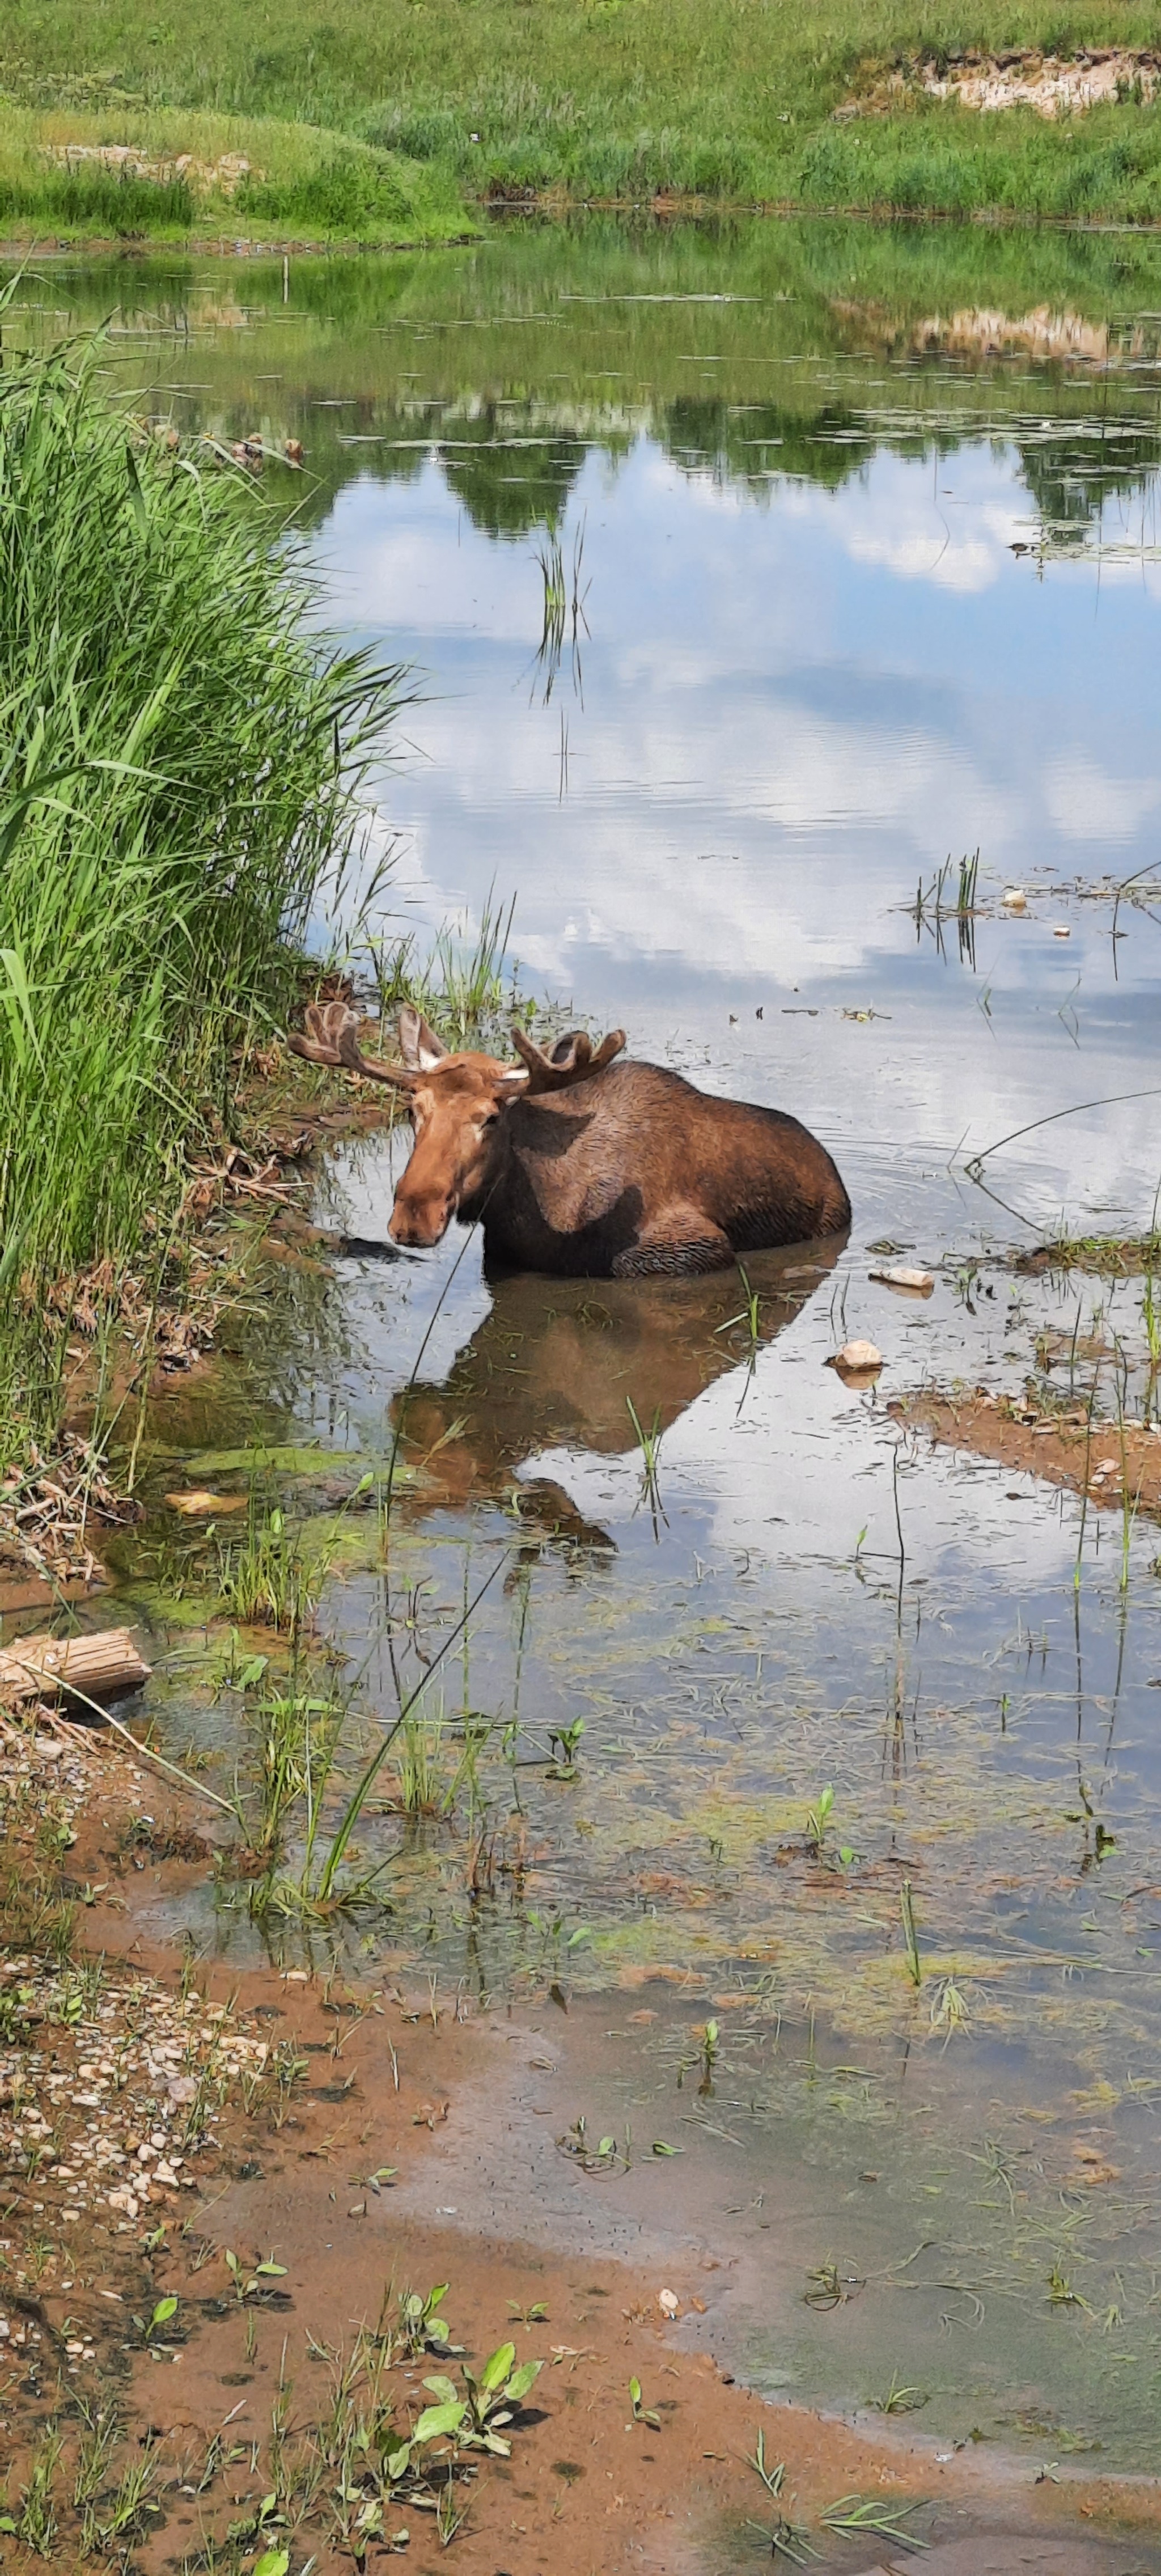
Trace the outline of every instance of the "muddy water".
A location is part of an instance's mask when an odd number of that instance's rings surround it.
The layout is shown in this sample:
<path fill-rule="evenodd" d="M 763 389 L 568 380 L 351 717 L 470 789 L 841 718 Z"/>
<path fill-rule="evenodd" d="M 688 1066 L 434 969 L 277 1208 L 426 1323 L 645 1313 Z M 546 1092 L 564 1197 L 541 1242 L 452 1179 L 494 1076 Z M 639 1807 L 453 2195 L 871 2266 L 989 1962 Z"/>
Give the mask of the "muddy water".
<path fill-rule="evenodd" d="M 856 2404 L 899 2394 L 940 2442 L 996 2438 L 1049 2462 L 1151 2468 L 1161 2359 L 1158 1623 L 1157 1528 L 902 1438 L 887 1402 L 925 1379 L 1018 1386 L 1040 1358 L 1058 1395 L 1104 1369 L 1102 1404 L 1151 1405 L 1143 1282 L 1018 1272 L 1014 1256 L 1062 1222 L 1078 1234 L 1147 1227 L 1161 1174 L 1156 877 L 1160 250 L 1148 244 L 930 240 L 806 225 L 721 236 L 514 233 L 424 262 L 57 269 L 23 288 L 29 332 L 118 309 L 109 361 L 183 427 L 304 439 L 303 517 L 328 618 L 424 675 L 372 813 L 360 891 L 391 855 L 371 934 L 477 929 L 490 893 L 515 899 L 519 988 L 565 1002 L 706 1085 L 794 1109 L 832 1146 L 856 1204 L 849 1246 L 753 1263 L 759 1332 L 749 1341 L 736 1280 L 620 1287 L 484 1279 L 474 1241 L 423 1259 L 340 1259 L 329 1280 L 283 1268 L 215 1374 L 158 1414 L 154 1494 L 182 1474 L 244 1488 L 260 1445 L 319 1443 L 327 1469 L 278 1487 L 332 1563 L 323 1620 L 371 1729 L 418 1685 L 487 1575 L 495 1578 L 420 1701 L 438 1814 L 363 1820 L 394 1907 L 311 1935 L 348 1968 L 414 1965 L 540 2016 L 545 2071 L 520 2091 L 481 2090 L 476 2126 L 519 2226 L 574 2227 L 580 2191 L 599 2241 L 694 2244 L 730 2271 L 717 2346 L 763 2387 Z M 165 1742 L 246 1769 L 257 1726 L 228 1657 L 199 1648 L 206 1559 L 157 1509 L 122 1588 L 168 1649 L 151 1700 Z M 318 1180 L 316 1215 L 350 1236 L 380 1236 L 397 1156 L 386 1138 L 335 1152 Z M 253 1953 L 248 1891 L 224 1884 L 182 1918 L 201 1942 Z M 371 1496 L 334 1518 L 334 1495 L 387 1460 L 412 1372 L 388 1558 Z M 850 1391 L 823 1362 L 856 1334 L 885 1354 L 877 1389 Z M 565 631 L 546 640 L 539 548 L 562 546 Z M 899 1257 L 934 1271 L 932 1297 L 910 1301 L 870 1276 Z M 592 2168 L 555 2143 L 578 2118 L 617 2145 Z M 936 918 L 955 904 L 960 859 L 980 852 L 971 917 Z M 446 2206 L 472 2213 L 471 2157 L 448 2178 Z M 651 1481 L 628 1407 L 660 1442 Z M 902 1883 L 909 1884 L 919 1951 L 908 1966 Z M 549 1737 L 584 1720 L 571 1766 Z"/>

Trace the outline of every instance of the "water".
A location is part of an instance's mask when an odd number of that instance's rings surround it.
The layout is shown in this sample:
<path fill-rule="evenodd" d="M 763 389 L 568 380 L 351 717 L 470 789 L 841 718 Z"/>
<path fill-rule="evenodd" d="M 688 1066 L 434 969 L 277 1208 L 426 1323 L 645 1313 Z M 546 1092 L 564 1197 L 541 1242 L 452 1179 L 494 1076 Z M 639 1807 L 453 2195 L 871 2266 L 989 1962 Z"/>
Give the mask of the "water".
<path fill-rule="evenodd" d="M 792 1108 L 826 1139 L 856 1205 L 851 1244 L 819 1267 L 763 1255 L 758 1348 L 739 1320 L 739 1283 L 489 1283 L 460 1235 L 427 1259 L 338 1262 L 332 1281 L 284 1270 L 210 1383 L 162 1408 L 152 1490 L 263 1438 L 384 1461 L 412 1367 L 403 1452 L 421 1476 L 401 1501 L 385 1582 L 376 1515 L 299 1479 L 307 1540 L 333 1552 L 324 1620 L 372 1713 L 418 1685 L 485 1577 L 499 1571 L 421 1702 L 458 1819 L 364 1820 L 364 1855 L 390 1855 L 395 1917 L 330 1928 L 350 1967 L 415 1956 L 492 1993 L 591 1996 L 568 2062 L 592 2089 L 591 2135 L 699 2120 L 681 2182 L 691 2226 L 770 2200 L 795 2249 L 771 2270 L 752 2214 L 730 2334 L 759 2383 L 852 2400 L 895 2371 L 926 2394 L 923 2425 L 1152 2466 L 1157 2329 L 1159 1627 L 1156 1529 L 903 1434 L 887 1403 L 923 1381 L 1020 1387 L 1050 1330 L 1059 1391 L 1072 1342 L 1104 1345 L 1102 1393 L 1151 1403 L 1141 1278 L 1021 1273 L 1013 1260 L 1063 1219 L 1075 1234 L 1147 1230 L 1161 1176 L 1156 701 L 1159 250 L 1145 240 L 930 236 L 804 224 L 723 234 L 514 231 L 460 252 L 380 263 L 58 269 L 22 288 L 29 332 L 118 311 L 109 359 L 146 409 L 230 439 L 255 428 L 306 444 L 302 510 L 328 621 L 422 675 L 377 789 L 360 884 L 393 858 L 370 928 L 475 934 L 490 895 L 515 896 L 519 980 L 714 1089 Z M 149 1532 L 123 1586 L 175 1651 L 155 1690 L 167 1742 L 202 1741 L 228 1770 L 248 1726 L 239 1696 L 197 1662 L 174 1550 Z M 380 1236 L 399 1148 L 372 1140 L 328 1160 L 316 1213 L 352 1235 Z M 200 1937 L 245 1950 L 246 1891 L 189 1902 Z M 939 868 L 980 852 L 971 921 L 933 919 Z M 878 1389 L 853 1392 L 823 1362 L 856 1334 L 885 1353 Z M 936 1272 L 932 1299 L 909 1303 L 872 1278 L 890 1247 Z M 561 543 L 564 633 L 545 647 L 541 550 Z M 711 2098 L 692 2079 L 707 2015 L 720 2024 Z M 921 1983 L 907 1973 L 901 1880 L 913 1891 Z M 627 1403 L 661 1444 L 651 1489 Z M 835 1802 L 818 1855 L 806 1820 L 829 1783 Z M 582 1717 L 574 1777 L 558 1741 Z M 653 2021 L 617 2020 L 624 1988 Z"/>

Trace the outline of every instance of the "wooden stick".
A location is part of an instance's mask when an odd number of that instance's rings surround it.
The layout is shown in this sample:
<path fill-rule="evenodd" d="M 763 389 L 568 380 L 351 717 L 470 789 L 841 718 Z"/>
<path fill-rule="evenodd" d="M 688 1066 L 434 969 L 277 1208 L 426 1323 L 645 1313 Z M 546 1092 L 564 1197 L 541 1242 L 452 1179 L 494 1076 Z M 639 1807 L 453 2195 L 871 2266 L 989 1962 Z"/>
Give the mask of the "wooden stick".
<path fill-rule="evenodd" d="M 49 1696 L 74 1689 L 80 1696 L 99 1699 L 124 1695 L 148 1679 L 151 1669 L 142 1658 L 128 1629 L 123 1628 L 59 1639 L 49 1636 L 27 1638 L 0 1654 L 0 1697 L 10 1701 Z"/>

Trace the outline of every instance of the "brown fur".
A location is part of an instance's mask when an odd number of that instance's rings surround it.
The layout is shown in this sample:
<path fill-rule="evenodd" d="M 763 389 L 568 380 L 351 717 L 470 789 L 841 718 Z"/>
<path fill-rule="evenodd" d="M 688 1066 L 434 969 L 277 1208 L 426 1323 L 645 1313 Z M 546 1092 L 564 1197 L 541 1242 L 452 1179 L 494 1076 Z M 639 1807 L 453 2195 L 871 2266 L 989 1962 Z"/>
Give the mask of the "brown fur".
<path fill-rule="evenodd" d="M 612 1063 L 623 1039 L 617 1031 L 592 1059 L 588 1041 L 574 1034 L 547 1057 L 516 1032 L 525 1072 L 478 1053 L 448 1054 L 415 1011 L 400 1014 L 403 1066 L 393 1067 L 360 1056 L 353 1013 L 312 1013 L 313 1042 L 292 1039 L 298 1050 L 394 1084 L 407 1093 L 416 1137 L 412 1154 L 397 1186 L 389 1233 L 396 1243 L 428 1248 L 440 1240 L 452 1217 L 482 1223 L 488 1265 L 552 1274 L 597 1277 L 692 1274 L 730 1266 L 740 1253 L 841 1234 L 850 1223 L 850 1201 L 830 1155 L 798 1121 L 782 1112 L 702 1094 L 677 1074 L 645 1062 Z"/>

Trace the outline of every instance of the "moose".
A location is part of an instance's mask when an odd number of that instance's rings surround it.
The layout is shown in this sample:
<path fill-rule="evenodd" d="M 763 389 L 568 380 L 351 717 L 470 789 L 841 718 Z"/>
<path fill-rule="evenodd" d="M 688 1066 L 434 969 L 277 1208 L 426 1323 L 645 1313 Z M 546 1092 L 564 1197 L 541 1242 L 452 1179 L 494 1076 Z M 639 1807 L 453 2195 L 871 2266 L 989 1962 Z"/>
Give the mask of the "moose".
<path fill-rule="evenodd" d="M 388 1234 L 397 1246 L 428 1249 L 440 1243 L 454 1215 L 463 1224 L 482 1223 L 486 1267 L 590 1278 L 688 1277 L 733 1266 L 740 1253 L 845 1234 L 852 1215 L 847 1192 L 829 1153 L 803 1125 L 784 1112 L 703 1094 L 675 1072 L 643 1061 L 618 1063 L 626 1033 L 615 1029 L 595 1049 L 587 1033 L 574 1030 L 546 1053 L 518 1026 L 511 1031 L 518 1067 L 476 1051 L 449 1051 L 412 1004 L 399 1011 L 400 1065 L 364 1056 L 358 1043 L 359 1015 L 344 1002 L 308 1006 L 306 1034 L 290 1034 L 289 1047 L 313 1062 L 341 1066 L 404 1094 L 414 1131 L 413 1149 L 396 1187 Z"/>

